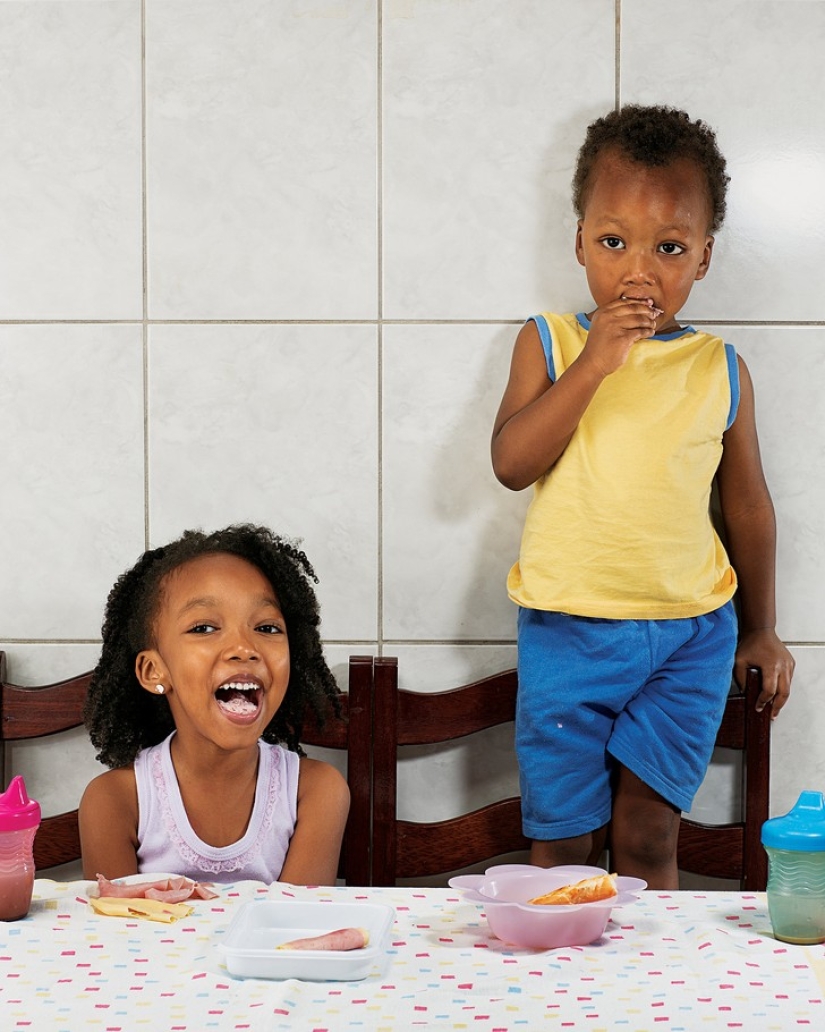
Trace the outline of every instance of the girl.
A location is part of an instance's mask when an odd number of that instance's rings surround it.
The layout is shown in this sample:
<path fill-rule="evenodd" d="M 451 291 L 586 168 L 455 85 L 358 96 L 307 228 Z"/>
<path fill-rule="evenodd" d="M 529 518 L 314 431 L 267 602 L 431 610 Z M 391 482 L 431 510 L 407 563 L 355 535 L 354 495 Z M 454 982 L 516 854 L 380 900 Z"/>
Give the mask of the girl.
<path fill-rule="evenodd" d="M 317 600 L 308 580 L 317 578 L 305 554 L 265 528 L 239 524 L 208 535 L 190 530 L 170 545 L 149 551 L 115 583 L 106 605 L 101 658 L 93 673 L 86 708 L 86 723 L 100 760 L 112 768 L 89 783 L 79 807 L 84 876 L 113 878 L 141 872 L 167 872 L 210 881 L 252 880 L 334 884 L 350 798 L 345 780 L 331 765 L 304 757 L 298 744 L 306 705 L 321 713 L 337 690 L 321 651 Z"/>

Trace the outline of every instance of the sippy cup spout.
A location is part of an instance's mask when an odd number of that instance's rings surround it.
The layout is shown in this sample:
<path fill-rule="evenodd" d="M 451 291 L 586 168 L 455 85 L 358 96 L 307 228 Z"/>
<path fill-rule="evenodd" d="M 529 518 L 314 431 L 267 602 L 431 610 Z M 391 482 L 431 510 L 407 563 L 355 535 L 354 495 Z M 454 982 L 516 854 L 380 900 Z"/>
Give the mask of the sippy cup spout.
<path fill-rule="evenodd" d="M 38 826 L 41 818 L 41 810 L 39 804 L 28 796 L 23 775 L 16 775 L 11 781 L 5 792 L 0 793 L 0 831 L 10 831 Z"/>
<path fill-rule="evenodd" d="M 11 781 L 6 791 L 0 795 L 0 804 L 4 806 L 8 809 L 22 809 L 30 802 L 26 789 L 24 779 L 22 775 L 17 775 Z"/>

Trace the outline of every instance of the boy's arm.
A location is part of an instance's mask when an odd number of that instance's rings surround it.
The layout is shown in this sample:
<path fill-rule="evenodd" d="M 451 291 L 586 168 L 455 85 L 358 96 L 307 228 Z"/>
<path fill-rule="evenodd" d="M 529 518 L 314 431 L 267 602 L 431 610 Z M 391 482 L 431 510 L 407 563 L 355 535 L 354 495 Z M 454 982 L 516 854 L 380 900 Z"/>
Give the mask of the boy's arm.
<path fill-rule="evenodd" d="M 130 767 L 105 772 L 94 779 L 86 788 L 79 807 L 79 822 L 83 873 L 85 878 L 94 880 L 99 872 L 110 880 L 137 873 L 137 822 L 138 816 L 137 793 L 134 772 Z"/>
<path fill-rule="evenodd" d="M 509 378 L 494 425 L 491 448 L 494 473 L 501 483 L 512 490 L 520 490 L 533 484 L 552 466 L 565 449 L 582 415 L 604 377 L 592 365 L 580 360 L 572 364 L 565 374 L 554 383 L 548 376 L 544 353 L 535 323 L 531 319 L 519 332 L 514 349 Z"/>
<path fill-rule="evenodd" d="M 596 310 L 592 315 L 586 344 L 580 355 L 554 383 L 548 376 L 545 357 L 535 322 L 531 320 L 522 327 L 515 344 L 508 383 L 495 421 L 491 447 L 494 472 L 501 483 L 512 490 L 520 490 L 533 484 L 550 469 L 564 451 L 582 416 L 603 380 L 622 365 L 634 343 L 655 330 L 655 317 L 647 302 L 621 298 Z"/>
<path fill-rule="evenodd" d="M 739 582 L 740 632 L 734 672 L 739 685 L 744 684 L 746 668 L 754 665 L 762 670 L 762 690 L 756 709 L 772 703 L 772 718 L 776 717 L 788 699 L 794 667 L 794 659 L 776 634 L 775 585 L 776 532 L 774 510 L 761 465 L 755 419 L 753 385 L 745 363 L 739 357 L 740 399 L 737 416 L 723 438 L 724 448 L 717 479 L 729 553 Z"/>
<path fill-rule="evenodd" d="M 341 846 L 349 809 L 349 791 L 346 781 L 336 768 L 327 763 L 305 757 L 300 759 L 296 825 L 278 881 L 301 885 L 335 885 Z"/>

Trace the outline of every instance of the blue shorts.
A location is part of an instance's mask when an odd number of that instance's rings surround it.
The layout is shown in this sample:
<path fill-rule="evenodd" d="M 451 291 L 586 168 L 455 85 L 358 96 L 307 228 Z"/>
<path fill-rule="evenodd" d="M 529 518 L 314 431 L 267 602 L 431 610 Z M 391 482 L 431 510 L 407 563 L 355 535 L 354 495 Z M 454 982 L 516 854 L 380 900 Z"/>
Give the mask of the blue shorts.
<path fill-rule="evenodd" d="M 521 608 L 518 617 L 518 697 L 516 721 L 516 748 L 520 773 L 524 834 L 535 840 L 552 840 L 590 833 L 608 822 L 611 814 L 613 773 L 619 762 L 674 806 L 687 811 L 704 778 L 731 685 L 738 624 L 731 601 L 717 611 L 695 618 L 650 621 L 595 619 Z"/>

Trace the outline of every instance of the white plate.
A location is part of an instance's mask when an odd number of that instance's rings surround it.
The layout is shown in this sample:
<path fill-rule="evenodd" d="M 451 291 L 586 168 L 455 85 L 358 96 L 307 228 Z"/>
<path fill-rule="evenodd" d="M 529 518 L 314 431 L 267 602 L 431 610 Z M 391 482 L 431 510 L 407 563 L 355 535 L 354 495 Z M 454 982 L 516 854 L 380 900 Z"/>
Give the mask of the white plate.
<path fill-rule="evenodd" d="M 334 981 L 361 980 L 385 959 L 386 943 L 396 913 L 389 905 L 363 902 L 340 903 L 259 900 L 241 905 L 217 948 L 224 954 L 228 971 L 232 976 L 271 979 L 296 979 L 312 981 Z M 349 951 L 318 951 L 276 950 L 279 945 L 294 939 L 318 935 L 345 927 L 360 927 L 368 930 L 369 940 L 367 947 Z"/>

